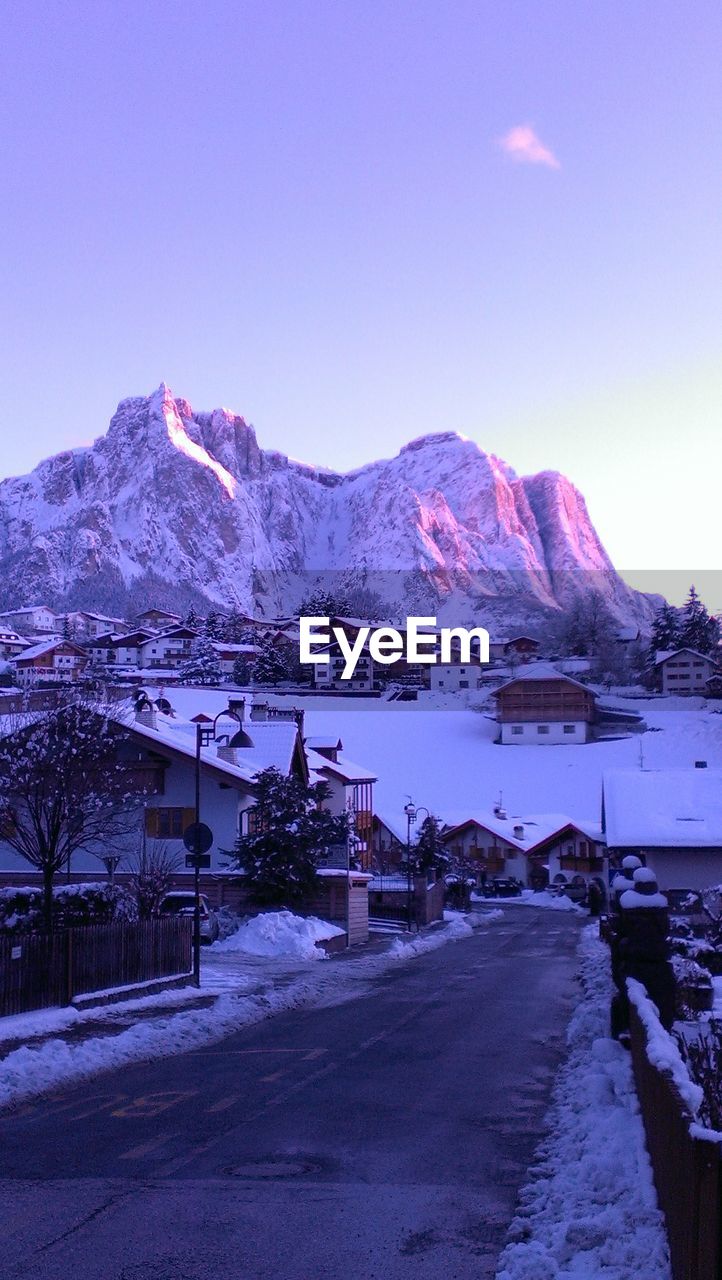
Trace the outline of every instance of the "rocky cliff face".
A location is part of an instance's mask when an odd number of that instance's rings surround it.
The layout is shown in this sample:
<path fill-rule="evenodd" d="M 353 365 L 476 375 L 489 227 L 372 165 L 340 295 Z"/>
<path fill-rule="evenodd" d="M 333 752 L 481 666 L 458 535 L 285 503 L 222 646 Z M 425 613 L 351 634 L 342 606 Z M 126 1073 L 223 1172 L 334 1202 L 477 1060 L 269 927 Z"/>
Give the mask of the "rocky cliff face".
<path fill-rule="evenodd" d="M 0 579 L 4 604 L 47 602 L 118 609 L 161 592 L 166 602 L 209 601 L 267 615 L 292 610 L 318 578 L 331 585 L 335 574 L 347 589 L 363 586 L 381 596 L 394 614 L 429 611 L 464 622 L 482 612 L 517 626 L 541 611 L 566 607 L 577 596 L 595 593 L 618 618 L 646 620 L 651 605 L 620 581 L 590 521 L 582 495 L 561 475 L 550 472 L 520 479 L 507 464 L 454 433 L 435 434 L 410 442 L 397 456 L 343 475 L 304 465 L 259 447 L 252 426 L 224 409 L 197 414 L 163 384 L 152 396 L 121 401 L 107 432 L 92 447 L 65 452 L 43 462 L 30 475 L 0 482 Z"/>

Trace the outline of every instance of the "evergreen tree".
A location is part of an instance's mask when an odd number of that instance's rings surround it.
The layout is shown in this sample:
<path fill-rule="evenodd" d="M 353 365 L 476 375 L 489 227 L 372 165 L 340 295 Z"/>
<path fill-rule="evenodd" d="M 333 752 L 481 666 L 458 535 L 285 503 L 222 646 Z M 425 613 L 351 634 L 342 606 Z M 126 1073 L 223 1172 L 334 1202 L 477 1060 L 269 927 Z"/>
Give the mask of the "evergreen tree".
<path fill-rule="evenodd" d="M 704 654 L 708 654 L 719 644 L 720 628 L 718 619 L 711 617 L 692 584 L 682 612 L 680 631 L 680 646 L 688 647 Z"/>
<path fill-rule="evenodd" d="M 244 615 L 234 608 L 225 620 L 223 639 L 229 643 L 253 643 L 255 638 L 255 629 L 249 626 Z M 247 639 L 250 632 L 251 639 Z"/>
<path fill-rule="evenodd" d="M 349 817 L 346 812 L 334 816 L 322 807 L 330 793 L 326 783 L 308 785 L 296 778 L 287 777 L 273 767 L 258 773 L 256 784 L 256 804 L 249 814 L 250 832 L 238 838 L 233 852 L 231 865 L 245 873 L 245 883 L 254 901 L 262 906 L 296 902 L 314 890 L 319 861 L 337 845 L 345 845 L 349 830 Z"/>
<path fill-rule="evenodd" d="M 678 611 L 665 601 L 655 616 L 653 623 L 650 645 L 653 655 L 660 651 L 669 651 L 678 648 L 681 642 L 681 629 Z"/>
<path fill-rule="evenodd" d="M 351 612 L 348 597 L 343 591 L 332 592 L 328 591 L 319 584 L 300 604 L 298 612 L 299 616 L 312 617 L 323 617 L 348 616 Z"/>
<path fill-rule="evenodd" d="M 201 636 L 194 642 L 191 658 L 180 667 L 179 678 L 182 683 L 196 685 L 216 685 L 222 682 L 223 678 L 219 658 L 212 640 L 205 636 Z"/>
<path fill-rule="evenodd" d="M 252 678 L 254 659 L 255 654 L 249 653 L 239 653 L 236 657 L 234 661 L 232 673 L 232 679 L 233 683 L 244 686 L 249 684 Z"/>
<path fill-rule="evenodd" d="M 441 839 L 441 820 L 433 814 L 429 814 L 422 823 L 418 833 L 418 838 L 411 851 L 412 863 L 415 873 L 422 874 L 432 869 L 438 873 L 443 874 L 448 871 L 450 863 L 448 851 Z"/>
<path fill-rule="evenodd" d="M 212 608 L 205 621 L 203 629 L 204 634 L 208 639 L 217 641 L 223 639 L 225 618 L 218 610 Z"/>
<path fill-rule="evenodd" d="M 293 669 L 289 653 L 285 647 L 274 644 L 271 638 L 267 636 L 262 643 L 253 665 L 252 673 L 253 681 L 261 685 L 276 685 L 280 682 L 292 679 Z"/>
<path fill-rule="evenodd" d="M 184 620 L 184 623 L 188 628 L 199 631 L 203 625 L 203 620 L 193 605 L 191 605 Z"/>

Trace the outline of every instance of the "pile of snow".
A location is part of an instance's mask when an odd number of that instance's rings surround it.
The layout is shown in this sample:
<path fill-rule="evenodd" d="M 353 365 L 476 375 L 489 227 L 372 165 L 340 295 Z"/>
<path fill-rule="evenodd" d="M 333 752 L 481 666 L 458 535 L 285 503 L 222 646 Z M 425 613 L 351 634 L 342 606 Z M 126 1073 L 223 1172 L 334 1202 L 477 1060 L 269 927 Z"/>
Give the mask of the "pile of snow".
<path fill-rule="evenodd" d="M 315 917 L 300 917 L 287 910 L 261 914 L 249 920 L 230 936 L 214 944 L 212 949 L 220 951 L 238 951 L 260 956 L 310 960 L 324 958 L 325 952 L 314 944 L 320 941 L 344 934 L 344 930 L 328 922 Z"/>
<path fill-rule="evenodd" d="M 505 906 L 509 905 L 530 906 L 544 908 L 550 910 L 572 912 L 579 914 L 585 914 L 582 908 L 576 904 L 565 894 L 560 894 L 546 890 L 538 891 L 526 889 L 519 896 L 505 897 L 496 900 Z M 490 899 L 482 895 L 472 893 L 471 898 L 472 902 L 480 902 L 489 903 Z"/>
<path fill-rule="evenodd" d="M 548 1120 L 548 1135 L 537 1151 L 531 1180 L 520 1193 L 520 1207 L 508 1233 L 510 1240 L 499 1260 L 497 1280 L 555 1280 L 600 1277 L 611 1280 L 670 1280 L 671 1273 L 663 1217 L 659 1209 L 635 1090 L 629 1054 L 607 1034 L 612 990 L 607 949 L 598 939 L 596 925 L 585 928 L 580 945 L 583 999 L 572 1018 L 567 1035 L 570 1054 L 559 1075 Z"/>

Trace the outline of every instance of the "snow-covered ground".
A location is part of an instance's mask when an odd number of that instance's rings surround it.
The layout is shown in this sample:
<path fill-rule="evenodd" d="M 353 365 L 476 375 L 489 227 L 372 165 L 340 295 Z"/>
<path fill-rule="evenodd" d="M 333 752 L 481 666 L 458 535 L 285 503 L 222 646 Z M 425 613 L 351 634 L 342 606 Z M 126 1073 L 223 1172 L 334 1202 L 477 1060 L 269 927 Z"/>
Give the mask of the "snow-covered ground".
<path fill-rule="evenodd" d="M 368 989 L 372 981 L 389 968 L 472 933 L 475 928 L 486 927 L 502 916 L 502 911 L 472 912 L 469 916 L 447 912 L 444 924 L 411 938 L 397 937 L 381 951 L 326 959 L 324 963 L 288 954 L 288 937 L 293 928 L 275 928 L 275 950 L 268 942 L 266 955 L 218 944 L 204 952 L 201 990 L 187 988 L 93 1010 L 53 1009 L 0 1020 L 0 1055 L 5 1044 L 6 1056 L 0 1060 L 0 1106 L 5 1106 L 65 1084 L 69 1084 L 136 1061 L 148 1061 L 195 1048 L 221 1038 L 277 1012 L 306 1005 L 324 1006 L 352 999 Z M 305 937 L 302 920 L 295 936 Z M 255 939 L 263 934 L 258 926 Z"/>
<path fill-rule="evenodd" d="M 342 738 L 345 756 L 374 771 L 378 778 L 374 791 L 375 811 L 403 822 L 403 806 L 409 793 L 417 803 L 446 818 L 473 809 L 491 809 L 501 793 L 509 814 L 564 813 L 581 821 L 600 820 L 602 772 L 609 769 L 639 767 L 641 750 L 645 767 L 692 767 L 696 760 L 705 759 L 710 766 L 722 766 L 722 715 L 715 705 L 694 696 L 627 700 L 611 695 L 607 701 L 642 714 L 649 731 L 622 739 L 575 745 L 500 746 L 493 743 L 498 728 L 491 718 L 492 707 L 485 713 L 459 705 L 454 709 L 430 701 L 422 704 L 338 697 L 281 697 L 263 693 L 264 700 L 304 708 L 306 735 L 333 735 Z M 191 717 L 201 711 L 214 715 L 228 703 L 227 691 L 174 687 L 167 693 L 178 714 Z"/>
<path fill-rule="evenodd" d="M 519 1209 L 509 1231 L 510 1242 L 500 1257 L 496 1280 L 650 1280 L 670 1280 L 671 1275 L 662 1215 L 658 1207 L 634 1084 L 629 1052 L 608 1036 L 609 1010 L 612 989 L 607 948 L 599 941 L 595 924 L 584 929 L 579 953 L 584 996 L 572 1018 L 567 1035 L 570 1053 L 558 1076 L 548 1123 L 548 1134 L 539 1147 L 529 1183 L 521 1190 Z"/>

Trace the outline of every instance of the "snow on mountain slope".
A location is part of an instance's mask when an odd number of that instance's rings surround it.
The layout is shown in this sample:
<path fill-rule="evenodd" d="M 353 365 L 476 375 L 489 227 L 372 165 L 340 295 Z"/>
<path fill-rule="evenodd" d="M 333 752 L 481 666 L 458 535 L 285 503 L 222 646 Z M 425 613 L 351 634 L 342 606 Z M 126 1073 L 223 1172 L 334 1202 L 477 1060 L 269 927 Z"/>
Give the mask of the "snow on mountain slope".
<path fill-rule="evenodd" d="M 485 601 L 516 622 L 536 611 L 565 606 L 577 594 L 597 591 L 618 617 L 644 619 L 650 605 L 620 581 L 589 519 L 582 495 L 557 472 L 521 478 L 504 462 L 453 432 L 414 439 L 393 459 L 375 462 L 342 476 L 260 449 L 252 426 L 223 408 L 199 414 L 162 384 L 153 395 L 122 400 L 106 433 L 90 447 L 62 453 L 41 463 L 30 475 L 0 482 L 0 579 L 5 603 L 31 602 L 41 597 L 54 604 L 80 603 L 104 608 L 164 587 L 166 599 L 199 598 L 268 614 L 294 608 L 316 575 L 338 573 L 346 584 L 368 586 L 402 613 L 406 604 L 462 616 Z"/>

